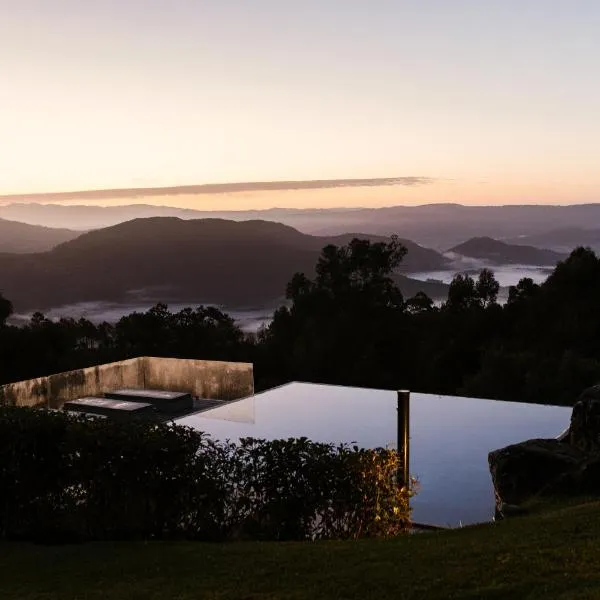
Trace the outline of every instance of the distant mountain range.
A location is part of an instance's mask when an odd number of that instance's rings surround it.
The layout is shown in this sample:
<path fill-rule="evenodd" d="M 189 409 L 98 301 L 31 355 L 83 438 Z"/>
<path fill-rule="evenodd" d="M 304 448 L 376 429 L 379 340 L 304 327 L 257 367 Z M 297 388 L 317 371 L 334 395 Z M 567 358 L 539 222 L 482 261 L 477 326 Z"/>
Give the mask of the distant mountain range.
<path fill-rule="evenodd" d="M 528 244 L 536 247 L 549 248 L 561 252 L 569 252 L 574 248 L 578 246 L 585 246 L 590 247 L 596 251 L 600 251 L 600 229 L 591 229 L 579 227 L 565 227 L 545 232 L 518 237 L 507 240 L 508 242 L 518 244 Z"/>
<path fill-rule="evenodd" d="M 312 273 L 321 249 L 328 244 L 344 245 L 355 237 L 377 241 L 388 240 L 388 236 L 346 226 L 344 234 L 310 235 L 287 225 L 268 220 L 181 219 L 176 217 L 140 218 L 87 232 L 37 226 L 0 219 L 0 291 L 13 302 L 18 312 L 55 308 L 62 305 L 97 301 L 133 303 L 141 300 L 219 304 L 234 308 L 273 306 L 281 301 L 287 283 L 296 271 Z M 531 240 L 531 244 L 512 244 L 486 236 L 473 237 L 444 252 L 425 247 L 403 236 L 401 240 L 408 250 L 396 279 L 406 297 L 422 290 L 434 299 L 446 298 L 448 286 L 433 279 L 424 282 L 411 278 L 411 273 L 461 271 L 476 272 L 484 263 L 491 266 L 512 264 L 553 266 L 577 245 L 594 240 L 600 231 L 580 228 L 564 228 L 517 238 Z M 123 216 L 146 209 L 161 212 L 172 210 L 166 207 L 134 206 L 115 208 L 12 205 L 0 210 L 33 210 L 59 216 L 62 210 L 73 210 L 85 219 Z M 275 209 L 256 213 L 282 216 L 311 215 L 316 219 L 324 212 L 331 217 L 331 211 L 291 211 Z M 420 207 L 419 214 L 430 212 L 429 227 L 433 229 L 432 219 L 455 210 L 446 206 Z M 535 246 L 544 242 L 567 243 L 564 253 Z M 399 231 L 414 230 L 419 219 L 405 222 Z M 443 239 L 449 236 L 435 221 Z M 197 215 L 198 211 L 187 211 L 187 215 Z M 364 211 L 341 212 L 356 214 Z M 235 213 L 241 217 L 250 213 Z"/>
<path fill-rule="evenodd" d="M 464 257 L 479 259 L 487 262 L 491 265 L 503 265 L 514 264 L 544 266 L 554 266 L 557 262 L 566 258 L 566 254 L 562 254 L 554 251 L 531 246 L 510 244 L 487 237 L 476 237 L 450 249 L 448 253 L 454 254 Z"/>
<path fill-rule="evenodd" d="M 287 283 L 296 271 L 312 274 L 321 248 L 329 243 L 344 244 L 359 234 L 325 237 L 309 236 L 285 225 L 264 221 L 236 222 L 216 219 L 184 220 L 173 218 L 135 219 L 119 225 L 86 233 L 47 252 L 21 255 L 0 254 L 0 290 L 12 301 L 19 312 L 92 301 L 132 302 L 143 298 L 157 301 L 219 304 L 234 308 L 273 305 L 281 301 Z M 408 253 L 403 266 L 404 272 L 445 268 L 450 262 L 441 255 L 407 240 Z M 433 297 L 444 297 L 448 287 L 437 283 L 416 281 L 399 273 L 398 284 L 407 297 L 421 290 Z"/>
<path fill-rule="evenodd" d="M 0 218 L 0 253 L 20 253 L 43 252 L 51 249 L 57 245 L 75 238 L 82 233 L 66 229 L 59 229 L 32 225 L 24 223 L 6 220 Z"/>
<path fill-rule="evenodd" d="M 334 235 L 352 231 L 375 235 L 389 235 L 396 233 L 421 245 L 442 251 L 473 237 L 488 237 L 501 240 L 565 251 L 559 240 L 564 238 L 565 232 L 570 232 L 571 237 L 566 245 L 570 249 L 584 242 L 584 238 L 590 236 L 600 244 L 596 233 L 587 233 L 591 224 L 600 223 L 600 204 L 561 206 L 529 205 L 517 206 L 466 206 L 455 204 L 433 204 L 418 206 L 398 206 L 375 209 L 281 209 L 212 212 L 144 204 L 134 204 L 111 207 L 25 203 L 0 204 L 0 217 L 31 224 L 82 230 L 106 227 L 137 218 L 164 216 L 172 216 L 184 219 L 220 218 L 238 221 L 249 220 L 263 220 L 284 223 L 302 232 L 317 235 Z M 131 200 L 134 196 L 120 195 L 119 201 Z M 533 241 L 536 236 L 544 236 L 539 243 Z"/>

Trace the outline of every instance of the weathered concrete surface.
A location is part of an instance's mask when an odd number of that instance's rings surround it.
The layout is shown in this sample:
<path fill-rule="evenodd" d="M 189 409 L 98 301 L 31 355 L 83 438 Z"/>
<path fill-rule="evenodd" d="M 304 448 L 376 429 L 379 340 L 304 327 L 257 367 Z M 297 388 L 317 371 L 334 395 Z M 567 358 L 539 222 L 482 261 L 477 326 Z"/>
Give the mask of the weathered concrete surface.
<path fill-rule="evenodd" d="M 254 391 L 253 364 L 149 357 L 141 357 L 133 359 L 86 368 L 35 379 L 8 384 L 0 387 L 0 404 L 23 406 L 42 406 L 52 408 L 59 408 L 67 401 L 90 396 L 99 396 L 118 388 L 172 390 L 186 392 L 199 397 L 228 400 L 252 395 Z"/>
<path fill-rule="evenodd" d="M 45 377 L 13 383 L 0 387 L 0 404 L 6 404 L 20 406 L 42 406 L 50 408 L 59 408 L 67 401 L 83 397 L 102 395 L 106 391 L 120 387 L 127 387 L 138 388 L 143 387 L 144 377 L 139 358 L 122 361 L 52 375 Z"/>
<path fill-rule="evenodd" d="M 241 363 L 184 359 L 176 359 L 149 357 L 145 357 L 145 373 L 144 388 L 151 389 L 176 390 L 189 393 L 193 396 L 212 399 L 229 400 L 250 396 L 254 393 L 254 384 L 253 365 L 249 363 Z"/>

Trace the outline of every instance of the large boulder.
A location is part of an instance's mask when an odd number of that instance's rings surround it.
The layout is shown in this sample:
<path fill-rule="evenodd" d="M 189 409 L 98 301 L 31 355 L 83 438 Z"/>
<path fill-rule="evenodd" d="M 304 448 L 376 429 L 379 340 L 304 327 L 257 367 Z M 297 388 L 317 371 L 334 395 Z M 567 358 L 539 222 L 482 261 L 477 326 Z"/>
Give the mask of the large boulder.
<path fill-rule="evenodd" d="M 569 433 L 569 443 L 573 446 L 589 454 L 600 453 L 600 385 L 596 385 L 585 390 L 578 399 L 573 408 Z"/>
<path fill-rule="evenodd" d="M 565 436 L 560 439 L 533 439 L 509 446 L 489 453 L 488 460 L 495 491 L 498 514 L 507 513 L 501 509 L 505 506 L 514 507 L 536 496 L 562 494 L 600 493 L 600 384 L 585 390 L 578 399 L 573 408 L 569 430 Z"/>
<path fill-rule="evenodd" d="M 566 443 L 555 439 L 533 439 L 490 452 L 488 460 L 498 506 L 504 504 L 517 505 L 530 498 L 540 494 L 555 493 L 565 489 L 585 458 L 582 452 Z"/>

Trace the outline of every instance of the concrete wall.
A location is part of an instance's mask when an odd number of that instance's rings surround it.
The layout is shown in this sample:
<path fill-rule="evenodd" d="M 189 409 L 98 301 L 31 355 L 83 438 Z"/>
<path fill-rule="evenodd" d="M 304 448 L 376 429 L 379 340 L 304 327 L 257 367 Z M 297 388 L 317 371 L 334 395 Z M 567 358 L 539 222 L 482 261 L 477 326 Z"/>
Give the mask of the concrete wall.
<path fill-rule="evenodd" d="M 59 408 L 66 401 L 87 396 L 97 396 L 113 389 L 123 387 L 142 388 L 144 380 L 143 365 L 138 358 L 117 362 L 52 375 L 47 377 L 13 383 L 0 387 L 0 404 L 5 404 L 21 406 L 42 406 L 50 408 Z"/>
<path fill-rule="evenodd" d="M 249 363 L 242 363 L 180 359 L 145 357 L 145 377 L 144 386 L 148 389 L 158 389 L 184 391 L 198 397 L 225 400 L 236 399 L 252 395 L 254 391 L 253 365 Z"/>
<path fill-rule="evenodd" d="M 248 363 L 239 363 L 147 357 L 133 359 L 86 368 L 35 379 L 8 384 L 0 387 L 0 404 L 23 406 L 42 406 L 52 408 L 59 408 L 67 401 L 87 396 L 98 396 L 118 388 L 149 389 L 184 391 L 199 397 L 228 400 L 248 396 L 254 393 L 253 365 Z"/>

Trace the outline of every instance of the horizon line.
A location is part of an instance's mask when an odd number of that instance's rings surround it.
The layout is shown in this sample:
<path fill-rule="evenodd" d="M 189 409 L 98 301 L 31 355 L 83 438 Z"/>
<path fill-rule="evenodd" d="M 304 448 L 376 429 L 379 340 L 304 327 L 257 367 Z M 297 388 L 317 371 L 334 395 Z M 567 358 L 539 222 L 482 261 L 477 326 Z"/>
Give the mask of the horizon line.
<path fill-rule="evenodd" d="M 466 204 L 458 202 L 425 202 L 417 204 L 391 204 L 379 206 L 348 206 L 320 207 L 316 206 L 298 207 L 273 206 L 262 208 L 228 209 L 203 209 L 162 204 L 133 203 L 112 205 L 90 204 L 61 204 L 34 202 L 2 202 L 3 199 L 9 197 L 0 195 L 0 209 L 12 206 L 27 206 L 54 207 L 67 209 L 72 208 L 91 208 L 105 210 L 124 208 L 138 208 L 142 207 L 154 209 L 165 209 L 193 213 L 207 214 L 264 213 L 276 211 L 297 212 L 333 212 L 342 211 L 347 212 L 376 211 L 397 208 L 414 209 L 428 207 L 451 207 L 471 209 L 476 208 L 556 208 L 569 208 L 599 206 L 600 202 L 584 202 L 553 204 L 535 202 L 531 203 L 505 204 Z M 7 220 L 4 216 L 0 220 Z"/>

